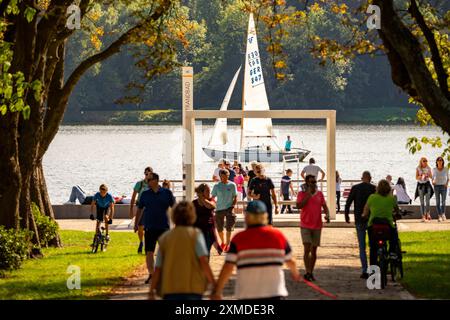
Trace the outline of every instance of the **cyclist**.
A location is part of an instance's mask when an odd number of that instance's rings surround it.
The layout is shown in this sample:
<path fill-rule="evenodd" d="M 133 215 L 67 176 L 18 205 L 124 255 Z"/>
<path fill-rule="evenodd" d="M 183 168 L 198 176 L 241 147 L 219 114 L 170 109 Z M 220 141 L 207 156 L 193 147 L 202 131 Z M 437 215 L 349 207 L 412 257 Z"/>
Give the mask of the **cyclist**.
<path fill-rule="evenodd" d="M 373 224 L 388 224 L 390 228 L 389 252 L 392 259 L 396 259 L 396 249 L 398 241 L 398 233 L 394 223 L 393 211 L 398 216 L 400 212 L 396 199 L 391 192 L 391 186 L 387 180 L 384 179 L 379 181 L 375 194 L 370 195 L 364 208 L 362 216 L 364 219 L 368 218 L 368 229 L 370 248 L 370 265 L 377 265 L 377 239 L 375 239 L 372 233 L 373 228 Z"/>
<path fill-rule="evenodd" d="M 95 216 L 93 215 L 94 209 L 96 206 L 96 219 L 97 221 L 96 226 L 96 230 L 95 228 L 96 233 L 100 232 L 99 230 L 101 222 L 105 221 L 106 241 L 110 240 L 108 232 L 108 226 L 112 223 L 112 219 L 114 215 L 114 199 L 112 195 L 108 193 L 108 189 L 105 184 L 101 184 L 99 188 L 99 192 L 96 193 L 91 204 L 91 219 Z M 108 211 L 110 211 L 110 215 L 108 215 Z"/>

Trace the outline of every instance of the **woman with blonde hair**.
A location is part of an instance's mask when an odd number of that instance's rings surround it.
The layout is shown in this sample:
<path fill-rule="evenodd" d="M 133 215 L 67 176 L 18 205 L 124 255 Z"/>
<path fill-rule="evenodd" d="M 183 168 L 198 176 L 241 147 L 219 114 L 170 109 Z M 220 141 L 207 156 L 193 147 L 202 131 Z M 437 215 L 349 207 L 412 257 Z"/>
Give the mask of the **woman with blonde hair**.
<path fill-rule="evenodd" d="M 430 208 L 430 200 L 434 193 L 433 188 L 431 184 L 432 174 L 432 169 L 429 167 L 427 157 L 422 157 L 416 170 L 416 175 L 417 185 L 415 195 L 415 200 L 418 196 L 420 199 L 420 206 L 422 218 L 422 222 L 431 221 Z"/>
<path fill-rule="evenodd" d="M 204 238 L 200 230 L 192 226 L 197 218 L 194 206 L 191 202 L 181 201 L 173 208 L 171 216 L 175 228 L 164 233 L 159 239 L 159 250 L 157 256 L 153 278 L 150 290 L 150 298 L 154 299 L 156 294 L 167 300 L 201 300 L 204 293 L 207 287 L 207 283 L 214 285 L 214 277 L 208 262 L 208 255 Z"/>

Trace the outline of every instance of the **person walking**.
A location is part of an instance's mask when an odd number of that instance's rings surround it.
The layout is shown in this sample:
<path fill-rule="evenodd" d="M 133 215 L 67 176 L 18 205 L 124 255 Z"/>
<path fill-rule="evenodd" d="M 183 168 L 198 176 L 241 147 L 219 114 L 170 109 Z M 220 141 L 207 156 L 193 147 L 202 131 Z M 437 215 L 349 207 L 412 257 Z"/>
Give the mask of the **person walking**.
<path fill-rule="evenodd" d="M 285 176 L 282 177 L 280 187 L 280 195 L 283 199 L 285 201 L 289 201 L 291 198 L 291 193 L 294 197 L 295 194 L 292 183 L 291 179 L 293 172 L 291 169 L 287 169 L 286 172 Z M 283 214 L 287 207 L 288 213 L 293 213 L 291 206 L 283 204 L 281 210 L 281 214 Z"/>
<path fill-rule="evenodd" d="M 340 211 L 340 206 L 341 192 L 341 188 L 342 180 L 338 171 L 336 171 L 336 206 L 338 214 Z"/>
<path fill-rule="evenodd" d="M 234 183 L 236 184 L 237 190 L 237 201 L 242 201 L 244 198 L 244 185 L 245 181 L 244 177 L 241 172 L 241 170 L 239 166 L 235 166 L 234 169 L 234 171 L 236 175 L 234 178 Z M 242 207 L 241 209 L 238 205 L 235 210 L 236 210 L 236 213 L 241 214 L 242 212 Z"/>
<path fill-rule="evenodd" d="M 400 176 L 397 181 L 397 182 L 393 188 L 393 194 L 396 196 L 397 200 L 397 204 L 410 204 L 413 202 L 412 201 L 406 190 L 406 185 L 404 179 Z"/>
<path fill-rule="evenodd" d="M 175 203 L 175 198 L 170 190 L 159 186 L 159 175 L 155 173 L 150 173 L 147 178 L 147 181 L 149 189 L 143 192 L 140 197 L 135 222 L 135 231 L 137 231 L 139 227 L 139 222 L 142 216 L 144 227 L 144 235 L 146 258 L 147 267 L 149 275 L 146 283 L 150 283 L 154 269 L 154 254 L 157 242 L 159 237 L 170 228 L 168 216 L 168 211 Z"/>
<path fill-rule="evenodd" d="M 379 181 L 375 194 L 370 195 L 364 208 L 362 219 L 368 219 L 368 229 L 370 249 L 370 265 L 377 265 L 377 256 L 378 244 L 372 233 L 372 225 L 375 223 L 388 223 L 390 227 L 390 239 L 389 250 L 391 258 L 396 259 L 396 251 L 398 236 L 397 230 L 394 224 L 394 217 L 393 212 L 399 215 L 399 208 L 396 200 L 392 194 L 390 183 L 384 179 Z"/>
<path fill-rule="evenodd" d="M 231 164 L 229 160 L 225 160 L 225 167 L 224 167 L 227 171 L 228 169 L 229 175 L 229 180 L 233 182 L 234 182 L 234 177 L 235 179 L 236 174 L 234 170 L 231 166 Z"/>
<path fill-rule="evenodd" d="M 252 161 L 250 164 L 251 168 L 252 169 L 248 170 L 248 183 L 249 185 L 251 181 L 255 176 L 256 178 L 256 172 L 255 174 L 256 169 L 256 165 L 258 164 L 256 161 Z M 246 193 L 249 194 L 249 193 L 250 192 Z"/>
<path fill-rule="evenodd" d="M 449 181 L 449 169 L 445 166 L 445 162 L 442 156 L 436 159 L 436 166 L 433 170 L 433 175 L 432 179 L 433 181 L 434 189 L 436 196 L 436 205 L 438 217 L 439 222 L 446 220 L 446 202 L 447 192 Z"/>
<path fill-rule="evenodd" d="M 210 256 L 210 252 L 211 248 L 216 241 L 214 219 L 214 211 L 216 207 L 216 204 L 211 196 L 210 187 L 205 183 L 201 183 L 195 190 L 197 195 L 197 199 L 193 200 L 193 204 L 195 208 L 196 214 L 196 220 L 194 226 L 201 230 L 205 239 L 206 248 L 208 253 L 208 257 Z"/>
<path fill-rule="evenodd" d="M 185 201 L 182 201 L 173 207 L 172 218 L 175 228 L 162 234 L 159 240 L 159 248 L 156 260 L 154 276 L 150 288 L 150 299 L 155 299 L 156 295 L 160 296 L 165 300 L 201 300 L 203 295 L 207 288 L 208 283 L 213 287 L 215 283 L 213 274 L 208 262 L 208 254 L 204 238 L 201 231 L 193 226 L 196 219 L 196 213 L 193 204 Z"/>
<path fill-rule="evenodd" d="M 153 169 L 150 167 L 146 167 L 144 170 L 144 179 L 141 180 L 135 183 L 130 203 L 129 217 L 132 219 L 136 216 L 134 209 L 134 206 L 139 204 L 139 200 L 141 196 L 144 191 L 148 190 L 148 184 L 146 180 L 149 174 L 153 173 Z M 141 217 L 141 221 L 138 221 L 138 229 L 137 233 L 139 239 L 138 254 L 141 254 L 143 249 L 144 231 L 144 225 Z"/>
<path fill-rule="evenodd" d="M 316 163 L 314 158 L 310 158 L 309 161 L 309 165 L 305 166 L 302 171 L 301 173 L 301 177 L 306 180 L 306 176 L 310 175 L 314 176 L 315 179 L 319 179 L 318 178 L 319 173 L 321 173 L 321 177 L 319 181 L 323 181 L 325 177 L 326 174 L 325 173 L 319 166 L 314 163 Z"/>
<path fill-rule="evenodd" d="M 346 201 L 345 210 L 345 219 L 347 223 L 350 223 L 350 218 L 349 214 L 351 205 L 354 204 L 354 215 L 355 225 L 359 249 L 359 255 L 362 269 L 362 273 L 360 278 L 365 279 L 369 278 L 368 271 L 366 248 L 367 221 L 362 218 L 362 216 L 366 202 L 370 195 L 376 193 L 376 186 L 371 183 L 372 178 L 369 171 L 364 171 L 361 178 L 362 182 L 353 186 Z"/>
<path fill-rule="evenodd" d="M 212 179 L 213 182 L 217 182 L 220 181 L 220 176 L 219 174 L 220 170 L 221 170 L 225 168 L 225 161 L 224 159 L 220 159 L 217 168 L 215 169 L 213 174 Z"/>
<path fill-rule="evenodd" d="M 286 264 L 290 271 L 294 281 L 300 281 L 300 276 L 293 257 L 291 248 L 285 236 L 277 229 L 268 226 L 268 214 L 266 206 L 262 201 L 255 200 L 248 203 L 245 213 L 245 221 L 246 229 L 240 232 L 234 236 L 231 242 L 229 251 L 227 255 L 216 285 L 212 293 L 211 298 L 215 300 L 222 299 L 222 292 L 225 285 L 232 274 L 235 266 L 237 267 L 237 272 L 235 290 L 235 295 L 237 299 L 280 299 L 288 295 L 282 265 Z"/>
<path fill-rule="evenodd" d="M 328 208 L 323 193 L 318 190 L 316 177 L 312 175 L 308 175 L 305 179 L 306 184 L 305 191 L 299 191 L 297 198 L 297 207 L 301 210 L 300 219 L 301 236 L 304 248 L 304 263 L 306 271 L 304 279 L 308 281 L 314 281 L 316 280 L 313 274 L 314 269 L 317 258 L 317 249 L 320 245 L 322 225 L 322 208 L 325 213 L 325 218 L 328 224 L 330 217 Z"/>
<path fill-rule="evenodd" d="M 430 200 L 434 193 L 434 191 L 431 183 L 432 175 L 432 171 L 428 164 L 428 160 L 424 157 L 422 157 L 416 170 L 416 175 L 417 185 L 415 195 L 416 200 L 418 196 L 420 200 L 420 206 L 422 218 L 422 222 L 427 222 L 431 221 L 430 208 Z"/>
<path fill-rule="evenodd" d="M 262 164 L 257 164 L 255 167 L 255 171 L 256 177 L 251 180 L 249 186 L 249 193 L 250 197 L 254 200 L 261 200 L 266 205 L 268 216 L 269 221 L 268 222 L 269 226 L 273 224 L 272 211 L 272 200 L 275 208 L 275 214 L 279 213 L 277 198 L 274 185 L 271 179 L 265 175 L 264 168 Z"/>
<path fill-rule="evenodd" d="M 226 252 L 229 246 L 231 238 L 231 234 L 234 230 L 236 222 L 236 214 L 233 212 L 237 202 L 237 192 L 236 183 L 229 181 L 229 171 L 225 169 L 220 171 L 220 177 L 221 181 L 214 185 L 211 195 L 216 198 L 216 213 L 215 218 L 216 226 L 221 243 L 221 249 Z M 226 235 L 226 241 L 225 243 L 223 229 L 224 231 L 224 225 L 227 232 Z"/>

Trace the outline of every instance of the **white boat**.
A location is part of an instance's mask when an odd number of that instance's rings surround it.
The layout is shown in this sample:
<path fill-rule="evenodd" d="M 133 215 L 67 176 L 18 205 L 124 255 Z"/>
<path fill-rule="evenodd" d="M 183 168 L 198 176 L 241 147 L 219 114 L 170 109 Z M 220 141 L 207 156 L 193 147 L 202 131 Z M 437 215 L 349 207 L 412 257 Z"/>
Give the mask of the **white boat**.
<path fill-rule="evenodd" d="M 218 118 L 215 123 L 214 130 L 207 147 L 202 149 L 210 158 L 216 161 L 222 159 L 235 160 L 246 163 L 251 161 L 266 162 L 284 162 L 303 161 L 311 151 L 299 148 L 293 148 L 289 151 L 283 150 L 277 143 L 273 131 L 271 118 L 241 118 L 241 126 L 240 151 L 232 151 L 226 150 L 226 145 L 228 141 L 227 128 L 227 118 Z M 253 14 L 250 14 L 248 26 L 244 72 L 242 106 L 242 110 L 270 110 L 266 92 L 259 51 Z M 239 67 L 233 78 L 222 103 L 220 110 L 227 110 L 229 102 L 242 67 Z M 253 142 L 255 139 L 257 143 Z"/>

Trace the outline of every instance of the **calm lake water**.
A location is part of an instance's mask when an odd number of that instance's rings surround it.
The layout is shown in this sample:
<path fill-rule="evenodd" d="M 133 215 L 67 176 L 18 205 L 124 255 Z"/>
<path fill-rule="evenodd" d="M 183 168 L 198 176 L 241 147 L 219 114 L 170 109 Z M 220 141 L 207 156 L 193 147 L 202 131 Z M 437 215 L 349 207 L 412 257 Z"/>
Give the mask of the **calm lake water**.
<path fill-rule="evenodd" d="M 114 195 L 131 195 L 133 184 L 142 178 L 145 166 L 152 166 L 162 179 L 181 180 L 182 176 L 181 141 L 181 126 L 62 126 L 44 158 L 44 169 L 51 199 L 55 205 L 67 201 L 72 185 L 79 185 L 87 192 L 95 192 L 101 183 L 106 183 Z M 430 164 L 434 165 L 434 160 L 440 152 L 436 149 L 424 148 L 419 154 L 413 155 L 409 154 L 405 147 L 407 138 L 411 136 L 437 136 L 441 133 L 434 128 L 422 128 L 414 126 L 337 125 L 337 168 L 343 179 L 359 179 L 363 170 L 370 170 L 376 182 L 390 173 L 395 181 L 400 176 L 405 178 L 410 196 L 415 189 L 415 168 L 421 155 L 431 159 Z M 290 135 L 293 142 L 293 147 L 302 147 L 312 151 L 310 156 L 314 157 L 317 163 L 326 170 L 326 127 L 319 125 L 299 125 L 274 126 L 277 133 L 279 145 L 284 145 L 285 136 Z M 197 179 L 210 179 L 216 164 L 204 155 L 200 147 L 207 145 L 212 132 L 212 126 L 203 126 L 197 136 L 196 171 Z M 240 126 L 229 127 L 230 146 L 238 145 L 240 133 Z M 280 176 L 283 164 L 271 164 L 267 170 L 269 175 Z M 292 163 L 291 168 L 295 169 L 296 165 Z"/>

